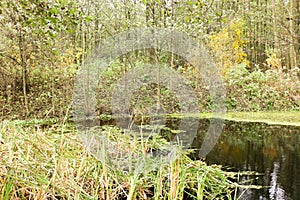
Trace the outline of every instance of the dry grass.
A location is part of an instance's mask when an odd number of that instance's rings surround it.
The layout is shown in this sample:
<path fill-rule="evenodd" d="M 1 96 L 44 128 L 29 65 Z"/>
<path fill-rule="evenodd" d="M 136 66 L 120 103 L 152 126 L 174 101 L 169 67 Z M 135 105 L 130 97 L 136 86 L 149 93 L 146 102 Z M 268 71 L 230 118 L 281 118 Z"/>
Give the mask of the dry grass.
<path fill-rule="evenodd" d="M 219 166 L 208 166 L 203 162 L 190 160 L 184 152 L 181 152 L 179 157 L 175 161 L 161 165 L 156 169 L 152 169 L 136 170 L 131 172 L 127 172 L 111 168 L 96 159 L 86 151 L 82 144 L 78 139 L 74 126 L 66 124 L 55 125 L 55 124 L 44 126 L 40 122 L 30 123 L 26 123 L 22 121 L 2 121 L 0 128 L 0 199 L 91 199 L 187 199 L 231 199 L 231 194 L 237 187 L 235 183 L 231 182 L 228 178 L 233 178 L 235 174 L 222 171 Z"/>

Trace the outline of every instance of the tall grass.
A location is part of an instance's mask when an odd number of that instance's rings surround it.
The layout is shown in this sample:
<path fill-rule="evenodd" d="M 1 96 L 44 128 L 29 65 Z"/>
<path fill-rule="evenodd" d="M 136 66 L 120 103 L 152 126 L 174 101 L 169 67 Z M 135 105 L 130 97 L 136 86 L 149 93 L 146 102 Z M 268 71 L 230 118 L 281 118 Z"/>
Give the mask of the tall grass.
<path fill-rule="evenodd" d="M 178 158 L 171 162 L 167 162 L 155 169 L 138 169 L 128 172 L 113 168 L 98 160 L 94 156 L 87 152 L 78 138 L 74 126 L 65 124 L 54 124 L 45 126 L 38 123 L 27 124 L 23 122 L 13 121 L 2 121 L 0 129 L 0 199 L 108 199 L 156 199 L 231 199 L 232 194 L 238 185 L 233 182 L 236 174 L 222 171 L 219 166 L 207 166 L 203 161 L 193 161 L 188 157 L 186 152 L 181 151 Z"/>

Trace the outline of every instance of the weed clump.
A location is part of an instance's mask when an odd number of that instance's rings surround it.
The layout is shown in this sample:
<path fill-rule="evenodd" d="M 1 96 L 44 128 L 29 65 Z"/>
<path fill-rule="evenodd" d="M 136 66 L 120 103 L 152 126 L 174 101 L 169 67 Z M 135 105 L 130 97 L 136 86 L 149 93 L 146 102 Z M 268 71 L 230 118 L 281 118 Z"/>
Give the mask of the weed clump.
<path fill-rule="evenodd" d="M 230 199 L 232 193 L 238 186 L 234 182 L 236 174 L 222 171 L 220 166 L 208 166 L 205 162 L 191 160 L 184 151 L 180 152 L 177 158 L 156 168 L 147 167 L 141 170 L 125 171 L 114 168 L 98 160 L 92 155 L 86 151 L 76 134 L 75 126 L 67 124 L 48 124 L 47 127 L 41 125 L 41 122 L 37 123 L 23 123 L 19 121 L 2 121 L 0 129 L 0 137 L 1 141 L 0 150 L 0 198 L 3 199 L 222 199 L 226 198 Z"/>

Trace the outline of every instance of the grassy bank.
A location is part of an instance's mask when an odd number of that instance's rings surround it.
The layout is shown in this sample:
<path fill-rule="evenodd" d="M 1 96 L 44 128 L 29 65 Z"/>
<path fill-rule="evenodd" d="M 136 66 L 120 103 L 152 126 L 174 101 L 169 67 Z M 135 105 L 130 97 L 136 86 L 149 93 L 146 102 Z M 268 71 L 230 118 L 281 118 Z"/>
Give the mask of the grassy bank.
<path fill-rule="evenodd" d="M 280 112 L 276 111 L 267 111 L 263 112 L 259 111 L 261 112 L 227 112 L 223 117 L 224 119 L 232 121 L 251 122 L 260 122 L 268 124 L 288 125 L 295 126 L 300 126 L 300 112 L 298 111 L 284 111 Z M 186 114 L 185 116 L 204 118 L 210 118 L 214 115 L 211 113 L 198 113 L 196 114 Z M 176 117 L 176 116 L 180 117 L 182 115 L 178 114 L 171 114 L 170 116 Z"/>
<path fill-rule="evenodd" d="M 111 168 L 99 161 L 86 151 L 76 134 L 74 126 L 65 124 L 51 124 L 47 121 L 46 125 L 38 121 L 33 121 L 25 123 L 24 121 L 2 121 L 0 129 L 0 199 L 113 199 L 231 199 L 237 185 L 233 180 L 236 180 L 236 174 L 222 171 L 219 166 L 207 166 L 204 162 L 198 161 L 193 161 L 182 151 L 179 157 L 172 162 L 162 165 L 157 169 L 148 169 L 137 172 L 138 171 L 127 172 Z"/>
<path fill-rule="evenodd" d="M 256 122 L 261 122 L 269 124 L 288 125 L 296 126 L 300 126 L 300 112 L 298 111 L 286 111 L 282 112 L 232 112 L 226 113 L 226 119 L 228 120 L 235 121 Z"/>

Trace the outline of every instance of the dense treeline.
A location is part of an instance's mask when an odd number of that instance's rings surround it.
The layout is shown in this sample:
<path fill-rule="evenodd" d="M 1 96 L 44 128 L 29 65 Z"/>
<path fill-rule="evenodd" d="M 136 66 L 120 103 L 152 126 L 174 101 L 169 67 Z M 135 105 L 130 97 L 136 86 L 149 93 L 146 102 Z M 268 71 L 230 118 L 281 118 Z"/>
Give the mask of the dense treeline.
<path fill-rule="evenodd" d="M 241 1 L 227 0 L 166 1 L 162 0 L 151 1 L 147 0 L 120 1 L 62 0 L 32 0 L 28 1 L 18 0 L 1 0 L 0 5 L 0 23 L 2 28 L 0 32 L 0 111 L 2 116 L 23 117 L 34 116 L 38 117 L 53 116 L 64 116 L 68 113 L 71 106 L 72 86 L 76 72 L 84 63 L 85 58 L 99 43 L 102 39 L 120 32 L 139 27 L 160 27 L 167 28 L 172 27 L 185 32 L 198 41 L 204 42 L 224 75 L 228 98 L 227 107 L 232 110 L 284 110 L 299 109 L 300 43 L 300 4 L 298 0 L 245 0 Z M 150 50 L 141 54 L 130 54 L 124 59 L 120 58 L 113 71 L 107 73 L 107 78 L 102 82 L 110 87 L 99 87 L 102 97 L 98 109 L 99 113 L 109 113 L 108 98 L 111 93 L 114 80 L 121 76 L 126 69 L 138 62 L 165 62 L 189 79 L 196 90 L 205 94 L 205 89 L 199 82 L 197 75 L 193 75 L 193 66 L 185 63 L 178 57 L 168 54 L 169 59 L 162 59 L 161 52 Z M 210 111 L 208 93 L 204 99 L 199 98 L 202 110 Z M 175 106 L 176 102 L 173 97 L 166 95 L 165 101 L 171 101 Z"/>

